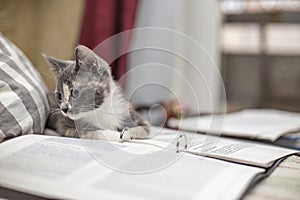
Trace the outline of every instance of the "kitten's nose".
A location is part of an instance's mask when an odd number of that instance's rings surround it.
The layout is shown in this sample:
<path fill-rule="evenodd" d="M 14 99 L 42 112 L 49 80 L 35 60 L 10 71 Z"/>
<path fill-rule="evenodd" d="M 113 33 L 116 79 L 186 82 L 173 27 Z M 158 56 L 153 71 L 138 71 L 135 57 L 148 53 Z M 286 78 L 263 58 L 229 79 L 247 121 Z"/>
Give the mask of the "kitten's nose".
<path fill-rule="evenodd" d="M 61 106 L 61 110 L 65 113 L 67 113 L 68 109 L 68 105 L 66 103 L 62 103 Z"/>

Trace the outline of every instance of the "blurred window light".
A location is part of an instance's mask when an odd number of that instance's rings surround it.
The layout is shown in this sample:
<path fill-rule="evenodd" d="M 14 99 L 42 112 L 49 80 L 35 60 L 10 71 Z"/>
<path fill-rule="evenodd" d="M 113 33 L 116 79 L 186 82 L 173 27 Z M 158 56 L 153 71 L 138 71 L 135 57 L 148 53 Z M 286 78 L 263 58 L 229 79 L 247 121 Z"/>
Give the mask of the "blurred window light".
<path fill-rule="evenodd" d="M 235 14 L 242 13 L 244 10 L 244 2 L 242 1 L 227 0 L 223 0 L 221 3 L 221 8 L 224 13 L 229 14 L 233 14 L 237 13 Z"/>
<path fill-rule="evenodd" d="M 223 25 L 221 42 L 222 40 L 222 49 L 224 53 L 235 54 L 260 54 L 264 48 L 265 53 L 272 55 L 300 55 L 300 24 L 290 24 L 270 23 L 265 26 L 265 37 L 264 37 L 266 41 L 262 42 L 261 39 L 261 35 L 262 33 L 259 24 L 253 23 L 228 23 Z"/>
<path fill-rule="evenodd" d="M 300 11 L 300 1 L 298 0 L 222 0 L 221 3 L 221 7 L 222 11 L 226 14 L 232 14 L 251 13 L 269 12 L 288 11 Z"/>
<path fill-rule="evenodd" d="M 259 54 L 261 49 L 260 42 L 260 32 L 259 25 L 254 23 L 249 23 L 245 24 L 241 23 L 235 23 L 231 24 L 226 24 L 223 26 L 222 39 L 222 44 L 223 52 L 237 54 Z"/>
<path fill-rule="evenodd" d="M 300 25 L 298 24 L 287 24 L 271 23 L 266 25 L 266 50 L 268 54 L 290 55 L 300 55 Z"/>

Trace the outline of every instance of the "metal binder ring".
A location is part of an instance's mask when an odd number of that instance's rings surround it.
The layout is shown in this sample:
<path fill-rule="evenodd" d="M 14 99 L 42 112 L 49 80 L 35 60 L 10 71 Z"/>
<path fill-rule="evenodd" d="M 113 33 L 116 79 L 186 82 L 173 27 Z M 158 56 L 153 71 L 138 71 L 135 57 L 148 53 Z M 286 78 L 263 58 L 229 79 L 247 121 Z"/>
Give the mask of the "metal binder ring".
<path fill-rule="evenodd" d="M 130 129 L 127 127 L 123 128 L 123 129 L 120 135 L 119 142 L 124 142 L 123 139 L 124 135 L 128 132 L 129 132 Z"/>
<path fill-rule="evenodd" d="M 183 151 L 187 150 L 187 139 L 186 135 L 181 135 L 177 137 L 176 146 L 176 153 L 180 153 L 178 152 Z M 182 141 L 183 138 L 185 143 L 184 144 L 184 149 L 182 150 L 179 149 L 180 142 Z"/>

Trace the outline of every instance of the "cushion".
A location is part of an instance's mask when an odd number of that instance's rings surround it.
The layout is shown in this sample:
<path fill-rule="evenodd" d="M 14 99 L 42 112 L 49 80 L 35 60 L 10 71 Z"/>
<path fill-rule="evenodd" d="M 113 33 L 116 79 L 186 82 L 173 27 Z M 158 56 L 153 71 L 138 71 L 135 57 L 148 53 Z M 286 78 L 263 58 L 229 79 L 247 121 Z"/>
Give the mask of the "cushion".
<path fill-rule="evenodd" d="M 18 49 L 15 45 L 2 35 L 0 33 L 0 116 L 0 142 L 9 137 L 15 137 L 24 134 L 39 133 L 43 133 L 49 107 L 46 95 L 47 90 L 44 82 L 39 74 L 20 49 Z"/>

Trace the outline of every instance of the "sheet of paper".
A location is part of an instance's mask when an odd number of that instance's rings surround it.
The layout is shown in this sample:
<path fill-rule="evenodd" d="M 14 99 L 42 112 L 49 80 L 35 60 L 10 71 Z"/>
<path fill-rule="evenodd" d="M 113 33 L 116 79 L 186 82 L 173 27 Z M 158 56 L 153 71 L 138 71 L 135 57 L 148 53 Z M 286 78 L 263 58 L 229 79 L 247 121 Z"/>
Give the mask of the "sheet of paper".
<path fill-rule="evenodd" d="M 207 158 L 199 158 L 186 154 L 184 156 L 169 166 L 156 172 L 135 175 L 123 173 L 111 173 L 103 179 L 99 179 L 90 186 L 88 191 L 92 198 L 99 199 L 150 199 L 239 199 L 255 175 L 265 172 L 263 169 L 230 163 L 218 160 Z"/>
<path fill-rule="evenodd" d="M 221 131 L 221 135 L 229 135 L 238 137 L 253 138 L 275 141 L 277 139 L 281 136 L 287 133 L 300 130 L 300 114 L 296 113 L 289 112 L 269 109 L 249 109 L 238 112 L 232 113 L 225 115 L 206 116 L 194 117 L 179 120 L 173 119 L 169 121 L 169 126 L 174 128 L 178 128 L 182 130 L 195 131 L 215 134 L 217 132 Z M 217 131 L 215 127 L 213 127 L 214 123 L 220 125 Z"/>
<path fill-rule="evenodd" d="M 222 138 L 214 136 L 192 133 L 194 132 L 179 131 L 168 129 L 164 129 L 157 127 L 152 127 L 151 131 L 154 136 L 151 140 L 147 141 L 156 145 L 159 145 L 165 148 L 171 148 L 175 150 L 177 139 L 179 135 L 185 135 L 187 138 L 188 151 L 199 155 L 217 158 L 230 161 L 246 164 L 254 165 L 260 167 L 269 167 L 277 160 L 288 155 L 299 153 L 299 151 L 275 146 L 266 144 L 236 139 L 226 138 Z M 179 149 L 183 149 L 182 143 Z M 159 141 L 158 143 L 155 141 Z"/>
<path fill-rule="evenodd" d="M 106 143 L 101 141 L 82 142 L 82 140 L 76 139 L 33 135 L 31 136 L 23 136 L 4 143 L 0 145 L 0 185 L 6 187 L 38 195 L 55 198 L 88 199 L 114 199 L 118 198 L 127 199 L 218 199 L 238 199 L 243 193 L 253 178 L 257 175 L 264 172 L 264 169 L 231 163 L 219 160 L 191 155 L 182 153 L 179 158 L 170 164 L 158 170 L 147 173 L 129 173 L 117 171 L 98 162 L 90 153 L 87 149 L 98 149 L 101 155 L 111 157 L 115 159 L 122 159 L 117 152 L 121 150 L 132 149 L 128 152 L 135 150 L 147 157 L 147 152 L 152 152 L 154 147 L 147 145 L 141 145 L 126 143 L 122 144 L 116 143 L 118 151 Z M 174 152 L 157 148 L 163 155 L 174 157 Z M 134 159 L 129 162 L 123 162 L 124 168 L 128 165 L 132 166 L 137 161 Z M 151 165 L 151 163 L 144 163 L 144 165 Z"/>
<path fill-rule="evenodd" d="M 81 171 L 98 162 L 97 158 L 113 155 L 124 149 L 134 146 L 132 144 L 120 143 L 110 143 L 102 141 L 90 140 L 83 140 L 79 139 L 50 136 L 32 135 L 25 135 L 0 144 L 0 185 L 25 191 L 31 191 L 38 194 L 42 191 L 43 194 L 51 197 L 53 194 L 57 195 L 66 193 L 63 182 L 67 180 L 72 180 L 77 173 L 81 173 Z M 106 167 L 100 165 L 98 169 L 101 169 L 102 174 L 106 172 Z M 77 180 L 79 182 L 85 182 L 84 176 Z"/>

